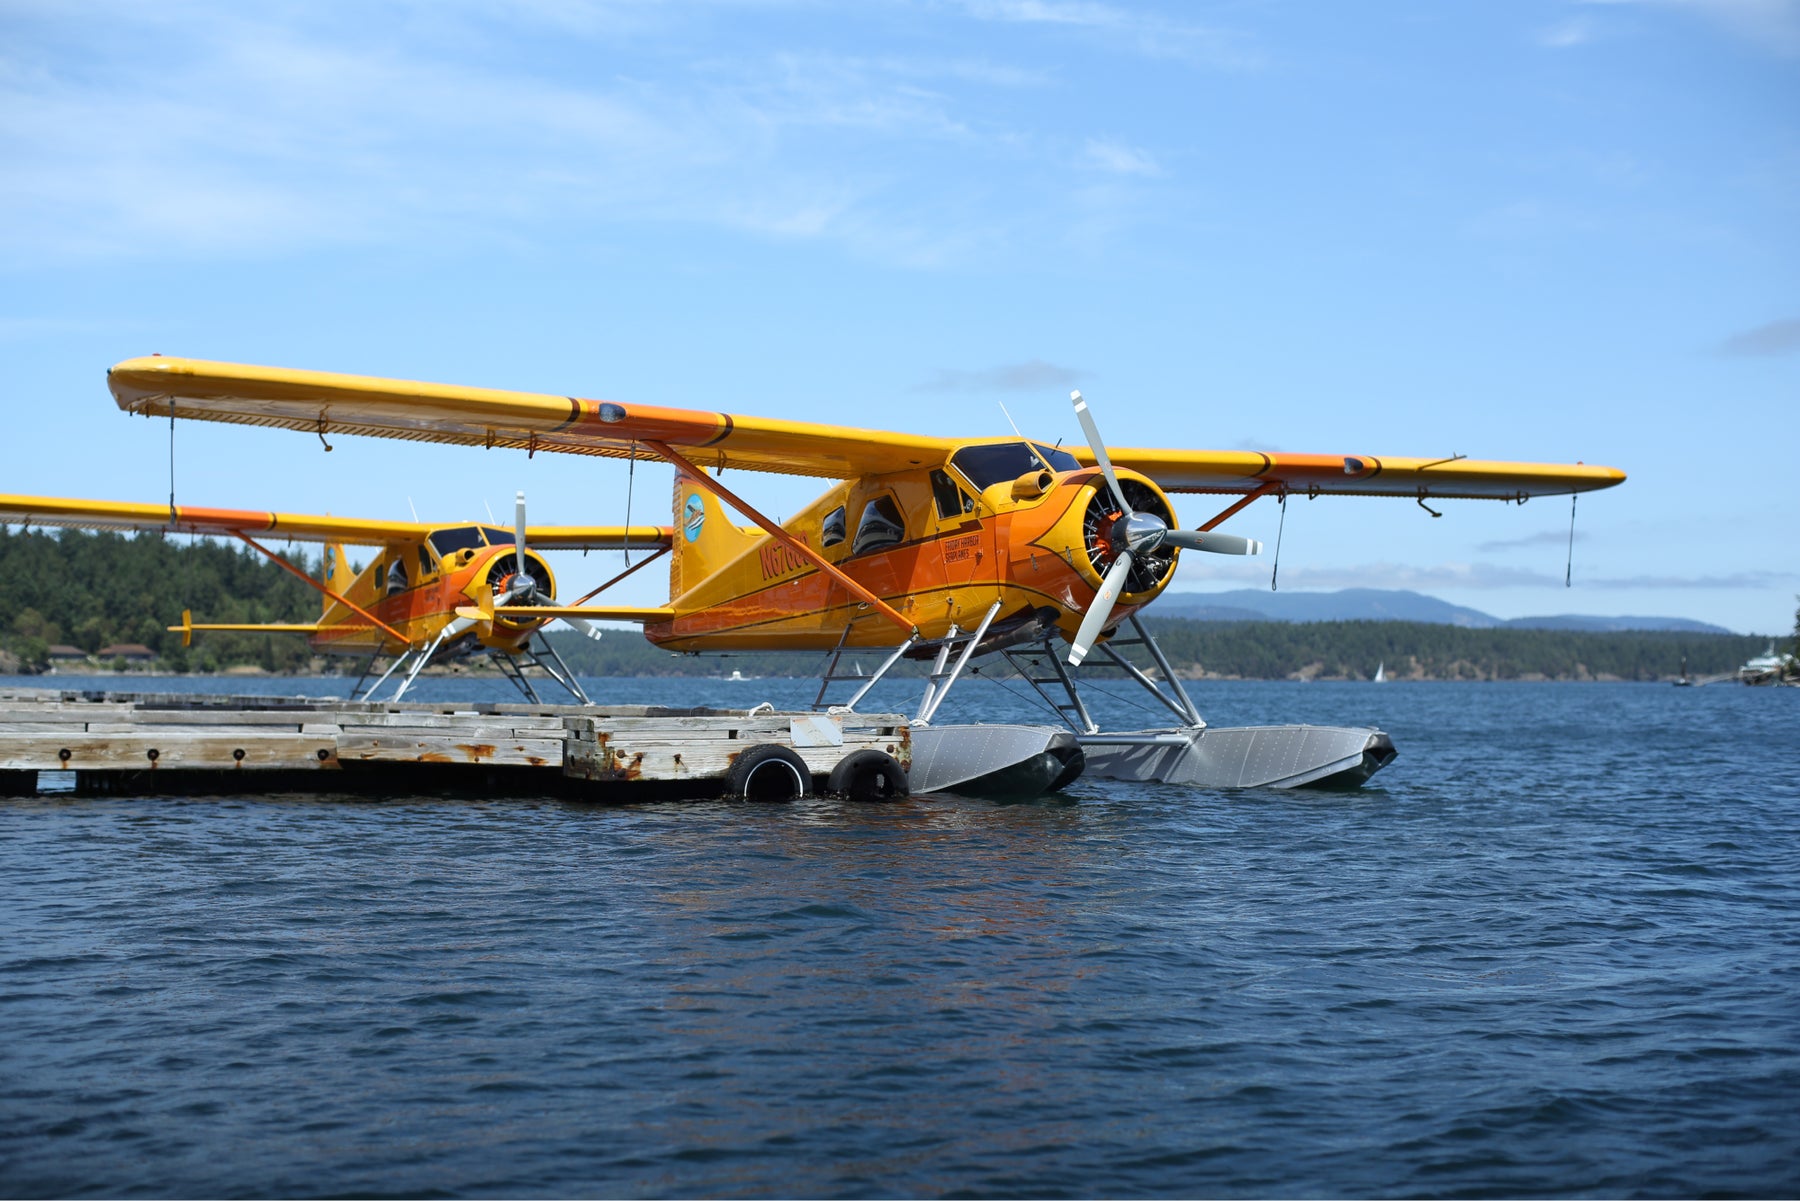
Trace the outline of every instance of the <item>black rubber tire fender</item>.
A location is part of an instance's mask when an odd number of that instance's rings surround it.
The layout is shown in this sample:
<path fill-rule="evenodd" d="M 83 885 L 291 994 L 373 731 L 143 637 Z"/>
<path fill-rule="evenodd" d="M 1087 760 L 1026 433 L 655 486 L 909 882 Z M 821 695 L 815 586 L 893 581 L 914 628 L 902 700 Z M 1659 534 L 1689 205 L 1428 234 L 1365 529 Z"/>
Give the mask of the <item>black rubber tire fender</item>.
<path fill-rule="evenodd" d="M 812 795 L 812 771 L 802 757 L 788 747 L 772 744 L 760 744 L 747 749 L 736 758 L 726 776 L 726 795 L 734 799 L 757 800 L 792 800 Z"/>
<path fill-rule="evenodd" d="M 906 772 L 896 760 L 884 752 L 872 749 L 864 749 L 848 755 L 834 767 L 827 780 L 827 792 L 856 801 L 881 801 L 901 799 L 911 795 Z"/>

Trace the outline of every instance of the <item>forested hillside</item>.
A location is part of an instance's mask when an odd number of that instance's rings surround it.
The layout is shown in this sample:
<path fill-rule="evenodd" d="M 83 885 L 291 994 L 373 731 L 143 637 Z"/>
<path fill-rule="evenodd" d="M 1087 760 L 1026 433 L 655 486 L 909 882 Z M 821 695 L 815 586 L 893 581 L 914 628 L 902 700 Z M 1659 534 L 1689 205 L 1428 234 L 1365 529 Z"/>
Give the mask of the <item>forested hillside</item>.
<path fill-rule="evenodd" d="M 255 664 L 272 671 L 304 670 L 312 657 L 302 636 L 215 632 L 197 637 L 193 648 L 183 651 L 180 635 L 164 628 L 179 622 L 183 608 L 191 608 L 197 620 L 226 622 L 311 621 L 321 611 L 318 593 L 247 548 L 183 537 L 35 530 L 19 532 L 0 525 L 0 647 L 17 657 L 25 671 L 43 667 L 51 644 L 69 644 L 90 652 L 115 643 L 141 643 L 159 654 L 165 669 L 209 671 L 236 664 Z M 316 569 L 317 562 L 294 553 L 295 564 Z"/>
<path fill-rule="evenodd" d="M 1166 654 L 1179 668 L 1209 675 L 1249 678 L 1368 678 L 1384 663 L 1388 677 L 1481 680 L 1534 679 L 1577 680 L 1590 679 L 1657 680 L 1678 675 L 1684 657 L 1691 675 L 1730 672 L 1768 645 L 1764 637 L 1660 631 L 1596 632 L 1507 628 L 1472 629 L 1445 625 L 1394 622 L 1238 623 L 1225 624 L 1174 619 L 1146 619 Z"/>
<path fill-rule="evenodd" d="M 1684 656 L 1693 675 L 1729 672 L 1768 646 L 1763 637 L 1643 631 L 1600 633 L 1530 629 L 1474 629 L 1406 622 L 1232 623 L 1178 619 L 1147 619 L 1167 655 L 1183 674 L 1262 679 L 1311 678 L 1369 678 L 1383 662 L 1389 677 L 1447 679 L 1658 680 L 1677 676 Z M 632 631 L 610 631 L 598 642 L 568 633 L 554 635 L 559 650 L 579 673 L 599 675 L 727 675 L 734 669 L 749 675 L 816 675 L 826 656 L 817 653 L 678 656 L 656 649 Z M 902 664 L 908 674 L 922 674 L 924 664 Z"/>

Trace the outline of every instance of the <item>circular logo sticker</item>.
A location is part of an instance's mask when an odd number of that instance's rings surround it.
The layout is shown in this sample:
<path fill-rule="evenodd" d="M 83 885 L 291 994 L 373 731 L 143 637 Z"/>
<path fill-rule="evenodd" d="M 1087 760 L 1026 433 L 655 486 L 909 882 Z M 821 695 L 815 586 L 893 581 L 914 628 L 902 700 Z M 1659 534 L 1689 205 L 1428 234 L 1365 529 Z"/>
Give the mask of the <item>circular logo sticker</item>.
<path fill-rule="evenodd" d="M 706 518 L 704 500 L 700 494 L 690 494 L 684 506 L 683 517 L 683 526 L 686 539 L 690 542 L 696 542 L 700 535 Z"/>

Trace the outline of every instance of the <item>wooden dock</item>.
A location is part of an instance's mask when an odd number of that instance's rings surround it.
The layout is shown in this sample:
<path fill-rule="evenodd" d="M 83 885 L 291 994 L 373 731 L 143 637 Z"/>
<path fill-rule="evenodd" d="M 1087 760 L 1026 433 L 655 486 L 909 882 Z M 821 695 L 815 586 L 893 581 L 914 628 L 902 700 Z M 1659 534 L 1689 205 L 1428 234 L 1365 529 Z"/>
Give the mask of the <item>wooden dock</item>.
<path fill-rule="evenodd" d="M 41 690 L 0 691 L 0 795 L 28 795 L 40 789 L 39 773 L 70 773 L 77 795 L 166 795 L 293 791 L 397 795 L 444 793 L 480 795 L 550 795 L 610 801 L 779 793 L 803 765 L 813 792 L 823 791 L 835 768 L 862 752 L 882 752 L 904 771 L 911 767 L 911 732 L 903 716 L 624 706 L 360 702 L 318 698 Z M 741 779 L 748 752 L 766 746 L 748 764 L 774 759 L 796 765 L 755 775 L 763 784 L 748 790 Z M 70 786 L 67 774 L 48 781 Z"/>

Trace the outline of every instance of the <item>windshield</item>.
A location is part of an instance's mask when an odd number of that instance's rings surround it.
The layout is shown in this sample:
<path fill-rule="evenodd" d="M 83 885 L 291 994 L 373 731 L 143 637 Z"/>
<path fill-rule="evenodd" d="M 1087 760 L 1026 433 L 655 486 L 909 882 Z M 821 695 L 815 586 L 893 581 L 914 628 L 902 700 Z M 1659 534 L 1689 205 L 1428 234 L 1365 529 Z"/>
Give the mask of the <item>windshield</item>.
<path fill-rule="evenodd" d="M 438 530 L 429 535 L 428 540 L 440 558 L 447 558 L 459 551 L 465 549 L 483 547 L 484 541 L 480 529 L 472 526 Z M 506 540 L 509 544 L 511 539 Z"/>
<path fill-rule="evenodd" d="M 1024 443 L 1016 442 L 966 447 L 956 452 L 949 462 L 979 489 L 984 490 L 997 483 L 1014 480 L 1029 472 L 1042 470 L 1043 464 Z M 1080 463 L 1066 451 L 1034 444 L 1053 469 L 1059 472 L 1079 470 Z"/>

